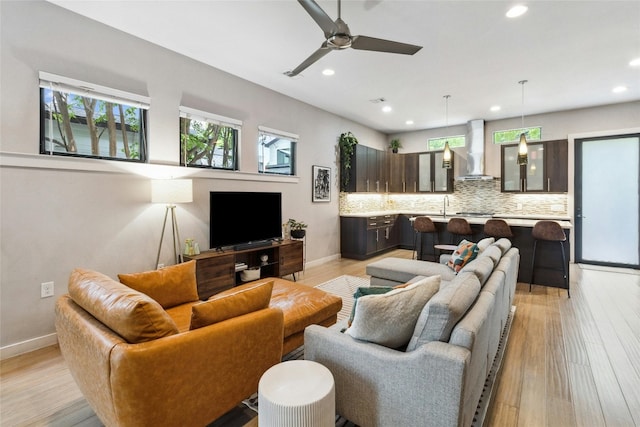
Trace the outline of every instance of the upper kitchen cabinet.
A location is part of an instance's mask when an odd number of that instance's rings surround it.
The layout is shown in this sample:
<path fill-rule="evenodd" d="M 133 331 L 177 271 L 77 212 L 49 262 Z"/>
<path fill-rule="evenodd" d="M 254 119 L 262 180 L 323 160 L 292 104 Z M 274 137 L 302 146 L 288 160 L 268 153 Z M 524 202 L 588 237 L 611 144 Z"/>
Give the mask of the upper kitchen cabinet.
<path fill-rule="evenodd" d="M 442 168 L 442 164 L 444 153 L 443 151 L 436 152 L 418 153 L 418 192 L 426 192 L 449 193 L 453 192 L 453 168 L 449 169 Z"/>
<path fill-rule="evenodd" d="M 356 144 L 353 156 L 351 160 L 351 166 L 349 170 L 349 181 L 345 188 L 346 192 L 374 192 L 378 191 L 379 183 L 377 183 L 379 174 L 378 155 L 377 157 L 378 150 L 360 144 Z"/>
<path fill-rule="evenodd" d="M 502 177 L 501 188 L 503 192 L 537 192 L 560 193 L 568 191 L 568 140 L 556 140 L 528 144 L 528 163 L 524 165 L 517 165 L 517 144 L 511 145 L 502 145 L 501 150 L 501 173 Z"/>

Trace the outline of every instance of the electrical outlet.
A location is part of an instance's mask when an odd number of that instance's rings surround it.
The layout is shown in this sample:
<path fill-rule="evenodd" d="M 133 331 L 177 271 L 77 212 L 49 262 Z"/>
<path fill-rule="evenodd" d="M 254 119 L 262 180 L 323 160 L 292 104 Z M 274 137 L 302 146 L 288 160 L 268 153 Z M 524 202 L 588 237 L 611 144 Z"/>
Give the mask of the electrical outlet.
<path fill-rule="evenodd" d="M 517 203 L 516 206 L 516 210 L 518 210 L 520 211 L 524 208 L 523 207 L 522 203 Z"/>
<path fill-rule="evenodd" d="M 164 268 L 165 266 L 165 264 L 163 263 L 159 263 L 157 267 L 158 270 Z"/>
<path fill-rule="evenodd" d="M 41 298 L 53 297 L 54 293 L 54 283 L 55 282 L 51 281 L 49 282 L 45 282 L 41 283 Z"/>

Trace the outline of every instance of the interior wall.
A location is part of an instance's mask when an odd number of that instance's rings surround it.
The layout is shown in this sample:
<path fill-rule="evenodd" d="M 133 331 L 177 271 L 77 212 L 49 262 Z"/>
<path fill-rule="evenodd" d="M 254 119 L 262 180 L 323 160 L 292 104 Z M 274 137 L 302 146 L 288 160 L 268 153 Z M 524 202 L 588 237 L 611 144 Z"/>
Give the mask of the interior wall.
<path fill-rule="evenodd" d="M 1 1 L 0 6 L 0 122 L 0 248 L 0 349 L 2 358 L 54 343 L 54 300 L 66 292 L 69 273 L 77 267 L 96 270 L 115 278 L 118 273 L 149 270 L 154 267 L 165 208 L 150 203 L 150 173 L 187 174 L 179 165 L 179 104 L 243 121 L 239 172 L 213 172 L 198 170 L 194 178 L 194 202 L 176 207 L 181 239 L 194 238 L 204 250 L 209 244 L 209 190 L 281 191 L 283 195 L 283 220 L 291 217 L 308 223 L 306 261 L 315 263 L 339 255 L 339 229 L 336 143 L 340 132 L 351 131 L 366 145 L 384 147 L 385 135 L 113 29 L 46 2 Z M 94 160 L 53 158 L 39 155 L 39 70 L 151 97 L 148 132 L 150 164 L 173 166 L 167 168 Z M 261 125 L 298 134 L 297 177 L 271 177 L 257 174 L 257 127 Z M 331 166 L 333 177 L 331 203 L 311 203 L 311 165 Z M 40 283 L 55 281 L 55 298 L 40 299 Z M 171 240 L 166 237 L 160 262 L 172 264 Z M 260 221 L 260 206 L 246 206 L 249 220 Z"/>
<path fill-rule="evenodd" d="M 568 139 L 570 135 L 574 133 L 622 130 L 637 127 L 640 122 L 640 101 L 632 102 L 542 114 L 525 116 L 525 127 L 542 126 L 542 140 Z M 497 131 L 520 128 L 522 123 L 522 117 L 516 117 L 500 120 L 485 120 L 485 163 L 484 174 L 499 178 L 501 174 L 500 162 L 501 154 L 500 145 L 493 143 L 493 133 Z M 439 138 L 445 136 L 466 135 L 466 124 L 460 125 L 450 125 L 448 131 L 444 128 L 438 128 L 393 134 L 389 138 L 399 137 L 404 147 L 399 152 L 418 152 L 427 150 L 427 142 L 429 138 Z M 453 149 L 454 154 L 454 176 L 466 175 L 466 153 L 463 147 Z"/>

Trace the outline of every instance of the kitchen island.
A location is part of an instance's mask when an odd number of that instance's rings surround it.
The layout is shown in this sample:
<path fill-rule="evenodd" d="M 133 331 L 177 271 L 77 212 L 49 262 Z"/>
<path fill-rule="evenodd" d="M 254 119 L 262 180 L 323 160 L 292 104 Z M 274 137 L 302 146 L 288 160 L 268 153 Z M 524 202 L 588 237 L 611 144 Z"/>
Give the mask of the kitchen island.
<path fill-rule="evenodd" d="M 473 232 L 472 240 L 476 242 L 484 237 L 483 228 L 486 221 L 492 217 L 503 219 L 510 225 L 513 233 L 512 244 L 520 250 L 520 261 L 518 277 L 519 282 L 529 283 L 531 276 L 532 259 L 534 239 L 531 234 L 533 227 L 537 221 L 545 219 L 555 220 L 561 225 L 567 237 L 564 247 L 567 264 L 570 257 L 570 249 L 569 240 L 572 223 L 565 217 L 540 216 L 536 217 L 502 214 L 491 214 L 467 216 L 451 214 L 444 215 L 430 212 L 385 211 L 379 212 L 341 214 L 341 253 L 344 258 L 366 259 L 396 248 L 414 249 L 414 239 L 415 235 L 412 224 L 412 218 L 422 215 L 429 216 L 436 225 L 439 243 L 452 243 L 454 238 L 445 230 L 450 217 L 464 217 L 470 224 Z M 562 259 L 557 242 L 539 242 L 536 275 L 536 284 L 561 288 L 565 288 L 561 267 Z M 432 254 L 432 240 L 417 238 L 418 243 L 423 242 L 423 254 Z"/>

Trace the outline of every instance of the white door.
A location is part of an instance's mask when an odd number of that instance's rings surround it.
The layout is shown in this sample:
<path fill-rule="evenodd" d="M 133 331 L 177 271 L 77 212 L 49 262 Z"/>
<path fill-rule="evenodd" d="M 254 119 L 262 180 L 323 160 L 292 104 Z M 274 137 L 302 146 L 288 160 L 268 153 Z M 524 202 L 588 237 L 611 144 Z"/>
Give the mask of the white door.
<path fill-rule="evenodd" d="M 637 268 L 640 264 L 639 219 L 640 201 L 639 187 L 640 175 L 640 135 L 599 138 L 576 140 L 576 225 L 576 262 Z"/>

